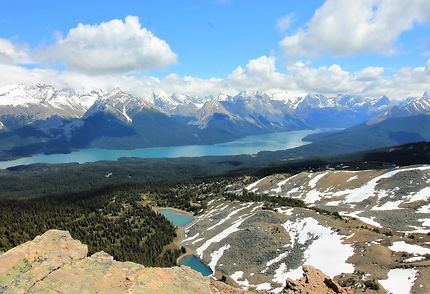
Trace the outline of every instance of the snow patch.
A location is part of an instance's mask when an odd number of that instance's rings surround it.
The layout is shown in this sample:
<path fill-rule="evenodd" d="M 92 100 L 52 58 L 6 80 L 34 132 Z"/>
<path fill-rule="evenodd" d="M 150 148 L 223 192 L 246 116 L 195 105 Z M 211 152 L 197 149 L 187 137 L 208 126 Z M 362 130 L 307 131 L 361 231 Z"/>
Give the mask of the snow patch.
<path fill-rule="evenodd" d="M 358 179 L 358 176 L 356 175 L 351 177 L 346 181 L 347 183 L 356 179 Z"/>
<path fill-rule="evenodd" d="M 257 188 L 256 190 L 254 189 L 259 183 L 263 181 L 266 177 L 263 178 L 258 180 L 257 181 L 250 184 L 245 188 L 246 190 L 254 192 L 259 189 Z"/>
<path fill-rule="evenodd" d="M 411 257 L 403 261 L 407 263 L 410 262 L 417 262 L 425 259 L 425 257 L 421 256 L 417 256 L 415 257 Z"/>
<path fill-rule="evenodd" d="M 214 273 L 215 272 L 215 268 L 217 263 L 224 253 L 224 252 L 230 248 L 230 244 L 226 244 L 210 254 L 211 258 L 211 260 L 209 264 L 208 265 L 211 269 Z"/>
<path fill-rule="evenodd" d="M 311 180 L 309 181 L 309 185 L 312 189 L 316 187 L 317 183 L 329 172 L 325 172 L 316 176 Z"/>
<path fill-rule="evenodd" d="M 238 271 L 236 272 L 230 276 L 236 283 L 242 287 L 248 289 L 250 285 L 247 279 L 243 278 L 244 271 Z"/>
<path fill-rule="evenodd" d="M 338 213 L 342 216 L 345 216 L 355 218 L 367 224 L 380 228 L 382 228 L 382 225 L 381 225 L 377 222 L 374 220 L 374 217 L 370 218 L 361 216 L 358 215 L 364 211 L 356 211 L 351 213 L 344 212 L 340 212 Z"/>
<path fill-rule="evenodd" d="M 267 291 L 271 289 L 272 289 L 271 284 L 266 282 L 267 283 L 263 283 L 256 286 L 256 290 L 259 291 Z"/>
<path fill-rule="evenodd" d="M 319 269 L 329 276 L 333 277 L 341 273 L 352 273 L 354 270 L 354 266 L 346 262 L 348 258 L 354 254 L 354 250 L 349 244 L 343 244 L 345 237 L 340 235 L 329 227 L 321 226 L 315 218 L 308 217 L 294 222 L 288 221 L 282 225 L 289 233 L 292 241 L 291 248 L 297 242 L 302 245 L 309 244 L 304 253 L 304 260 L 303 264 L 307 264 Z M 330 256 L 330 258 L 325 257 Z"/>
<path fill-rule="evenodd" d="M 207 229 L 208 231 L 211 230 L 216 227 L 220 225 L 221 225 L 228 220 L 233 216 L 239 212 L 251 206 L 254 203 L 250 202 L 252 203 L 243 203 L 246 205 L 242 205 L 242 207 L 235 210 L 228 214 L 227 217 L 224 218 L 219 221 L 219 222 L 212 226 Z"/>
<path fill-rule="evenodd" d="M 195 235 L 186 239 L 181 242 L 184 242 L 191 241 L 195 239 L 199 236 L 200 233 L 196 233 Z"/>
<path fill-rule="evenodd" d="M 413 193 L 409 195 L 409 202 L 420 201 L 428 201 L 426 200 L 430 199 L 430 187 L 426 187 L 416 193 Z"/>
<path fill-rule="evenodd" d="M 221 241 L 226 238 L 231 234 L 237 231 L 239 231 L 239 226 L 246 220 L 254 214 L 250 214 L 252 215 L 244 215 L 235 222 L 229 227 L 223 231 L 211 238 L 206 241 L 203 245 L 196 249 L 196 252 L 199 257 L 202 258 L 204 252 L 211 244 L 220 242 Z"/>
<path fill-rule="evenodd" d="M 415 167 L 411 168 L 397 169 L 387 172 L 379 176 L 374 178 L 362 186 L 358 188 L 350 190 L 341 191 L 339 196 L 343 195 L 347 195 L 345 201 L 346 203 L 361 202 L 371 197 L 378 196 L 379 199 L 386 196 L 384 192 L 382 195 L 378 195 L 375 189 L 380 180 L 385 179 L 392 177 L 397 174 L 403 172 L 418 170 L 422 171 L 430 169 L 430 166 L 426 165 L 425 166 Z M 418 197 L 423 197 L 421 193 Z"/>
<path fill-rule="evenodd" d="M 388 279 L 384 280 L 379 280 L 379 283 L 386 289 L 388 293 L 395 294 L 405 294 L 410 293 L 416 279 L 417 270 L 413 268 L 411 269 L 393 269 L 388 272 Z"/>
<path fill-rule="evenodd" d="M 421 255 L 430 254 L 430 250 L 429 248 L 421 247 L 423 246 L 409 244 L 403 241 L 395 241 L 397 242 L 393 242 L 393 245 L 388 247 L 390 250 L 398 252 L 406 252 L 408 253 Z"/>
<path fill-rule="evenodd" d="M 371 209 L 372 210 L 378 211 L 383 210 L 396 210 L 403 209 L 398 206 L 403 203 L 403 200 L 399 200 L 397 201 L 393 201 L 395 202 L 390 201 L 385 203 L 380 206 L 376 206 Z"/>

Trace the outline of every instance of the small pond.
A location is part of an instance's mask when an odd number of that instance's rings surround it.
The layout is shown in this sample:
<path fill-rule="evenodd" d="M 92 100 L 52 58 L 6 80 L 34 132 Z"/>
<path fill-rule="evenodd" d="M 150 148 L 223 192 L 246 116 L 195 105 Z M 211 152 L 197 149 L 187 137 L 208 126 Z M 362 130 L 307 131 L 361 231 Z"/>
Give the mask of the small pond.
<path fill-rule="evenodd" d="M 179 211 L 171 209 L 162 209 L 158 212 L 161 214 L 174 225 L 178 227 L 183 227 L 189 223 L 193 220 L 192 216 L 185 213 L 183 213 Z"/>
<path fill-rule="evenodd" d="M 202 273 L 203 276 L 208 276 L 212 274 L 213 273 L 211 269 L 197 257 L 193 255 L 189 255 L 191 256 L 187 256 L 181 260 L 180 264 L 183 265 L 187 266 L 201 273 Z"/>

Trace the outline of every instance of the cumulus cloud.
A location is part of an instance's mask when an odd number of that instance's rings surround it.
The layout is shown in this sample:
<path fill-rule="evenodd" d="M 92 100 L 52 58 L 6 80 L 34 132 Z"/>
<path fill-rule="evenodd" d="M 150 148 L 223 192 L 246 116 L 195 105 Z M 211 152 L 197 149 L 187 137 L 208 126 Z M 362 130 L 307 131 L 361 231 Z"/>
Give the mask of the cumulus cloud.
<path fill-rule="evenodd" d="M 313 57 L 328 54 L 343 56 L 364 53 L 374 53 L 391 54 L 395 52 L 395 43 L 401 33 L 412 28 L 417 23 L 424 23 L 430 20 L 430 0 L 359 0 L 355 1 L 335 0 L 326 0 L 324 4 L 316 11 L 306 27 L 301 29 L 295 34 L 287 36 L 279 43 L 285 54 L 290 57 L 308 56 Z"/>
<path fill-rule="evenodd" d="M 10 41 L 6 39 L 0 38 L 0 63 L 16 64 L 31 63 L 27 46 L 14 44 Z"/>
<path fill-rule="evenodd" d="M 161 70 L 177 62 L 177 56 L 172 50 L 167 42 L 159 38 L 141 25 L 138 17 L 132 16 L 127 16 L 124 21 L 117 19 L 95 25 L 80 24 L 69 31 L 66 37 L 60 37 L 55 44 L 46 48 L 40 50 L 36 55 L 39 60 L 43 62 L 58 62 L 62 63 L 69 69 L 90 74 L 100 74 L 123 73 L 135 71 Z"/>
<path fill-rule="evenodd" d="M 262 56 L 252 60 L 251 59 L 245 67 L 239 66 L 227 77 L 223 80 L 224 86 L 226 89 L 247 90 L 273 93 L 284 92 L 288 88 L 290 92 L 295 90 L 295 86 L 285 74 L 276 70 L 275 57 Z"/>
<path fill-rule="evenodd" d="M 150 96 L 153 92 L 169 94 L 176 93 L 199 96 L 217 95 L 223 93 L 232 95 L 244 90 L 253 92 L 257 91 L 275 95 L 280 98 L 287 99 L 312 93 L 328 95 L 347 94 L 374 97 L 386 95 L 394 99 L 402 99 L 412 96 L 419 96 L 425 91 L 430 89 L 430 60 L 422 66 L 402 68 L 390 76 L 384 74 L 384 69 L 380 67 L 367 67 L 355 72 L 350 72 L 338 65 L 314 67 L 311 62 L 297 62 L 291 65 L 285 70 L 281 71 L 276 68 L 276 59 L 271 56 L 262 56 L 249 61 L 246 65 L 238 67 L 226 77 L 202 79 L 198 77 L 186 76 L 182 77 L 173 73 L 161 78 L 145 75 L 133 75 L 118 73 L 103 76 L 97 75 L 90 75 L 74 71 L 59 71 L 52 69 L 27 68 L 19 65 L 0 63 L 0 86 L 8 85 L 14 83 L 23 83 L 27 84 L 44 83 L 52 84 L 58 87 L 67 87 L 81 92 L 99 88 L 109 90 L 119 87 L 137 96 Z"/>

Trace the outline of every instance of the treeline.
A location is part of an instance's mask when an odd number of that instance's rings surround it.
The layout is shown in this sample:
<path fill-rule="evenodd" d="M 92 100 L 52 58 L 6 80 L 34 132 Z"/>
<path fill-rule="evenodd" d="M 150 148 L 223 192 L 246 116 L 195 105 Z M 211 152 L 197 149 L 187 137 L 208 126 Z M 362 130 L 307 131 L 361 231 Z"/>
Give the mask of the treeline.
<path fill-rule="evenodd" d="M 66 194 L 46 197 L 30 200 L 4 200 L 0 202 L 0 251 L 5 251 L 33 238 L 50 229 L 68 230 L 73 237 L 88 245 L 90 254 L 103 250 L 113 256 L 116 260 L 137 262 L 149 266 L 171 266 L 176 264 L 176 259 L 181 254 L 180 250 L 174 250 L 165 248 L 176 236 L 176 229 L 163 216 L 156 213 L 148 206 L 143 203 L 141 195 L 136 187 L 132 185 L 118 187 L 110 187 L 78 193 Z"/>
<path fill-rule="evenodd" d="M 226 200 L 234 201 L 247 202 L 260 202 L 264 203 L 263 209 L 272 209 L 278 207 L 299 207 L 303 208 L 307 207 L 304 201 L 300 199 L 297 199 L 289 197 L 273 196 L 269 196 L 265 194 L 257 194 L 244 189 L 238 193 L 234 193 L 228 192 L 223 195 Z"/>
<path fill-rule="evenodd" d="M 183 183 L 171 185 L 152 185 L 148 193 L 148 195 L 155 205 L 162 207 L 172 207 L 194 212 L 205 208 L 205 200 L 209 198 L 225 196 L 224 195 L 227 186 L 233 183 L 236 183 L 242 179 L 236 178 L 224 177 L 226 178 L 212 178 L 204 180 L 191 180 Z"/>

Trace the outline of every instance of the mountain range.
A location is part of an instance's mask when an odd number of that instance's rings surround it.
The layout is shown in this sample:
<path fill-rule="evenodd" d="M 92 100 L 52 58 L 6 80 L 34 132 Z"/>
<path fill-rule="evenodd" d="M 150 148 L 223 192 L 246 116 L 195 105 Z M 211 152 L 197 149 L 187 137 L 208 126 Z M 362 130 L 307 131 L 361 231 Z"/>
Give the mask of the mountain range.
<path fill-rule="evenodd" d="M 422 128 L 430 111 L 430 96 L 426 93 L 421 97 L 407 99 L 406 102 L 395 102 L 385 96 L 372 98 L 340 94 L 332 97 L 317 94 L 291 99 L 284 99 L 263 93 L 240 92 L 236 95 L 200 96 L 191 96 L 180 94 L 167 95 L 154 93 L 149 96 L 135 96 L 118 88 L 111 91 L 93 90 L 87 93 L 79 93 L 69 89 L 58 89 L 53 86 L 41 84 L 31 86 L 19 84 L 0 88 L 0 158 L 25 156 L 36 153 L 48 153 L 67 152 L 82 148 L 94 147 L 112 149 L 128 149 L 148 147 L 200 144 L 210 144 L 229 141 L 249 135 L 285 131 L 320 128 L 347 128 L 339 134 L 352 134 L 345 137 L 338 135 L 329 137 L 325 135 L 309 137 L 312 142 L 329 138 L 331 142 L 336 142 L 335 138 L 348 146 L 358 130 L 362 130 L 359 136 L 366 136 L 365 130 L 377 128 L 384 134 L 387 125 L 405 125 L 404 121 L 412 117 L 422 117 L 422 123 L 406 124 L 412 128 L 417 127 Z M 398 140 L 394 140 L 398 144 L 427 139 L 427 135 L 405 135 L 410 129 L 397 132 L 391 128 Z M 366 146 L 372 148 L 388 146 L 393 140 L 388 140 L 385 135 L 377 135 L 378 144 L 363 138 Z"/>

